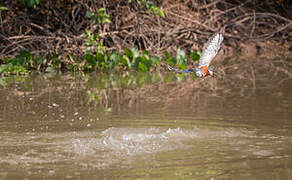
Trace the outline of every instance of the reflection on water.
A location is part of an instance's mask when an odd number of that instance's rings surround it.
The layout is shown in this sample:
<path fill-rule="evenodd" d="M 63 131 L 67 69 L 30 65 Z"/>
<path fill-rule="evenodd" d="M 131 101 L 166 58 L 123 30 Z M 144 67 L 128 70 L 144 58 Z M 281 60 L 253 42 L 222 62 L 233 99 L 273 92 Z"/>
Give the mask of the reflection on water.
<path fill-rule="evenodd" d="M 223 179 L 289 179 L 292 175 L 292 160 L 291 156 L 292 136 L 292 81 L 289 73 L 267 65 L 260 68 L 254 68 L 249 64 L 240 68 L 235 65 L 228 68 L 219 68 L 217 77 L 198 79 L 191 75 L 170 73 L 156 74 L 145 74 L 125 73 L 120 75 L 114 74 L 58 75 L 46 74 L 27 77 L 4 77 L 0 79 L 0 179 L 87 179 Z"/>

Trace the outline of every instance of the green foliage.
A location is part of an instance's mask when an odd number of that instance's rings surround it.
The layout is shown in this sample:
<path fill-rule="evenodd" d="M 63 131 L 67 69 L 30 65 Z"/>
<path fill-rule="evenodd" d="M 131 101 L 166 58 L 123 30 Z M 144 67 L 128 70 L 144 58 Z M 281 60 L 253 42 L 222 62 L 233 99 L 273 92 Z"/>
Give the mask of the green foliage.
<path fill-rule="evenodd" d="M 190 54 L 190 58 L 194 61 L 198 61 L 200 59 L 201 53 L 202 52 L 191 52 Z"/>
<path fill-rule="evenodd" d="M 101 8 L 96 12 L 95 13 L 88 11 L 86 13 L 86 17 L 91 19 L 92 21 L 93 19 L 93 23 L 97 25 L 107 23 L 111 23 L 110 16 L 105 12 L 106 10 L 105 8 Z"/>
<path fill-rule="evenodd" d="M 23 51 L 21 51 L 19 56 L 15 58 L 4 58 L 4 62 L 1 66 L 0 70 L 0 74 L 10 74 L 8 73 L 15 74 L 24 74 L 29 72 L 29 70 L 33 69 L 40 70 L 40 67 L 44 60 L 44 59 L 40 54 L 34 55 L 30 52 L 25 50 Z"/>
<path fill-rule="evenodd" d="M 0 12 L 3 11 L 10 10 L 6 7 L 0 6 Z"/>
<path fill-rule="evenodd" d="M 62 70 L 77 71 L 96 71 L 100 70 L 104 71 L 115 70 L 135 70 L 139 72 L 143 72 L 150 71 L 151 69 L 159 67 L 161 61 L 164 61 L 171 66 L 176 66 L 181 69 L 187 69 L 187 57 L 183 49 L 178 49 L 175 57 L 172 57 L 168 51 L 164 51 L 164 58 L 159 56 L 151 56 L 149 52 L 145 50 L 139 51 L 137 48 L 125 49 L 123 53 L 119 53 L 115 51 L 106 51 L 98 39 L 98 35 L 87 32 L 85 43 L 87 47 L 82 57 L 77 57 L 69 53 L 64 60 L 61 59 L 59 54 L 54 54 L 47 58 L 39 53 L 35 54 L 27 50 L 21 51 L 19 55 L 15 58 L 4 58 L 3 62 L 0 69 L 1 74 L 23 74 L 28 73 L 32 70 L 41 71 L 49 73 L 55 73 Z M 198 59 L 199 55 L 195 53 L 191 53 L 190 56 L 193 59 Z"/>
<path fill-rule="evenodd" d="M 187 62 L 187 58 L 184 51 L 185 50 L 179 49 L 177 51 L 176 57 L 171 57 L 171 55 L 166 51 L 164 51 L 165 61 L 168 65 L 173 66 L 177 65 L 178 67 L 182 69 L 186 69 Z"/>
<path fill-rule="evenodd" d="M 52 54 L 44 56 L 44 55 L 25 50 L 20 52 L 19 55 L 13 58 L 1 57 L 2 61 L 0 67 L 0 74 L 24 74 L 28 73 L 32 70 L 40 71 L 50 73 L 60 72 L 61 70 L 78 71 L 102 71 L 117 70 L 121 71 L 126 70 L 134 70 L 140 72 L 150 71 L 158 67 L 161 61 L 164 61 L 171 66 L 177 66 L 178 68 L 185 69 L 187 68 L 187 57 L 183 49 L 178 49 L 174 58 L 166 50 L 164 53 L 164 57 L 157 56 L 153 56 L 146 50 L 139 50 L 136 48 L 126 49 L 121 53 L 114 51 L 107 51 L 104 46 L 102 40 L 100 40 L 98 33 L 85 30 L 84 37 L 84 44 L 86 48 L 81 56 L 77 57 L 72 54 Z M 101 8 L 94 12 L 86 11 L 86 17 L 91 19 L 93 24 L 97 25 L 101 25 L 105 23 L 111 23 L 110 16 L 106 12 L 106 8 Z M 165 17 L 164 12 L 151 1 L 147 0 L 128 0 L 129 3 L 134 2 L 141 4 L 158 16 Z M 41 0 L 20 0 L 26 6 L 35 8 L 41 4 Z M 193 60 L 199 60 L 200 54 L 196 52 L 192 52 L 189 57 Z M 0 12 L 2 11 L 9 10 L 6 7 L 0 7 Z M 159 0 L 155 2 L 160 2 Z"/>
<path fill-rule="evenodd" d="M 147 9 L 151 11 L 151 12 L 157 16 L 163 17 L 164 19 L 165 15 L 165 14 L 163 10 L 159 7 L 155 5 L 154 5 L 153 1 L 145 0 L 128 0 L 129 3 L 135 2 L 139 4 L 144 4 Z M 157 0 L 157 2 L 160 2 L 160 0 Z"/>
<path fill-rule="evenodd" d="M 1 64 L 0 67 L 0 74 L 7 75 L 15 74 L 18 75 L 27 74 L 28 72 L 23 66 L 15 65 L 14 65 L 10 63 L 8 64 Z"/>
<path fill-rule="evenodd" d="M 26 6 L 30 8 L 35 8 L 39 5 L 41 4 L 41 0 L 22 0 L 22 3 Z"/>
<path fill-rule="evenodd" d="M 172 55 L 168 54 L 170 53 L 166 51 L 162 52 L 164 53 L 165 61 L 168 65 L 172 66 L 176 65 L 177 61 L 177 59 L 170 56 Z"/>
<path fill-rule="evenodd" d="M 125 49 L 123 54 L 113 51 L 93 51 L 87 50 L 84 55 L 81 62 L 77 63 L 75 59 L 70 56 L 70 61 L 76 66 L 71 66 L 70 70 L 84 71 L 105 70 L 109 70 L 118 68 L 127 69 L 129 70 L 134 68 L 135 69 L 142 72 L 149 71 L 153 66 L 157 67 L 162 59 L 162 58 L 157 56 L 153 57 L 150 55 L 148 51 L 144 50 L 140 53 L 137 48 L 133 48 L 129 49 Z M 91 44 L 90 49 L 95 49 L 91 46 L 99 46 L 98 42 L 97 44 Z"/>
<path fill-rule="evenodd" d="M 115 51 L 106 51 L 101 40 L 99 38 L 99 34 L 85 30 L 84 36 L 84 43 L 86 47 L 85 51 L 82 57 L 76 57 L 72 54 L 64 55 L 62 61 L 59 54 L 54 54 L 49 57 L 46 57 L 40 54 L 33 54 L 32 52 L 25 50 L 20 52 L 19 56 L 15 58 L 6 58 L 1 66 L 0 71 L 1 74 L 9 73 L 16 74 L 22 74 L 27 73 L 31 70 L 43 71 L 49 73 L 55 73 L 63 69 L 71 71 L 107 71 L 115 69 L 118 70 L 129 70 L 133 69 L 139 72 L 144 72 L 149 71 L 154 68 L 158 67 L 163 58 L 159 56 L 151 56 L 149 52 L 145 50 L 139 51 L 137 48 L 125 49 L 123 53 L 119 53 Z M 185 53 L 182 49 L 178 49 L 175 57 L 172 57 L 166 50 L 164 53 L 165 59 L 164 57 L 165 62 L 172 66 L 177 66 L 182 69 L 186 69 L 187 62 L 187 58 Z M 101 8 L 95 13 L 87 12 L 86 16 L 92 19 L 94 24 L 102 24 L 110 21 L 109 16 L 105 13 L 105 9 Z M 151 9 L 154 5 L 147 1 L 136 1 L 139 3 L 146 3 L 147 7 Z M 191 54 L 192 59 L 197 58 L 195 53 Z M 32 1 L 37 2 L 41 1 Z"/>
<path fill-rule="evenodd" d="M 86 42 L 85 43 L 85 44 L 87 48 L 86 47 L 86 52 L 94 52 L 103 53 L 105 50 L 102 43 L 99 39 L 98 34 L 94 33 L 89 32 L 91 31 L 85 30 L 85 34 L 84 37 Z"/>
<path fill-rule="evenodd" d="M 163 10 L 158 7 L 154 5 L 152 1 L 146 1 L 145 6 L 146 4 L 146 8 L 150 10 L 151 12 L 157 16 L 163 17 L 164 19 L 165 15 L 165 14 Z"/>
<path fill-rule="evenodd" d="M 165 51 L 163 52 L 164 54 L 165 61 L 168 65 L 172 66 L 176 66 L 181 69 L 187 69 L 187 59 L 188 59 L 184 51 L 185 50 L 183 50 L 179 48 L 177 51 L 176 55 L 177 56 L 173 57 L 168 53 L 170 52 Z M 200 53 L 198 52 L 191 52 L 189 56 L 189 58 L 195 61 L 199 60 L 200 58 Z"/>
<path fill-rule="evenodd" d="M 187 67 L 186 68 L 187 63 L 187 59 L 185 53 L 182 49 L 179 48 L 177 51 L 176 59 L 178 67 L 181 69 L 186 69 Z"/>
<path fill-rule="evenodd" d="M 13 58 L 2 58 L 4 59 L 0 69 L 1 69 L 0 74 L 8 75 L 9 74 L 26 74 L 30 72 L 32 70 L 49 72 L 56 71 L 61 68 L 61 62 L 59 58 L 59 55 L 55 54 L 51 55 L 51 57 L 47 58 L 39 53 L 34 54 L 31 52 L 26 50 L 22 50 L 17 57 Z"/>
<path fill-rule="evenodd" d="M 148 53 L 147 51 L 143 51 L 141 55 L 142 56 L 138 56 L 135 61 L 135 65 L 134 65 L 138 71 L 142 71 L 143 72 L 147 71 L 151 68 L 152 64 L 152 60 L 150 56 L 146 53 Z"/>
<path fill-rule="evenodd" d="M 45 72 L 54 73 L 58 71 L 61 67 L 61 61 L 59 56 L 61 55 L 58 54 L 53 54 L 53 55 L 43 62 L 43 67 L 46 67 Z"/>
<path fill-rule="evenodd" d="M 140 53 L 139 52 L 137 48 L 133 48 L 131 49 L 125 49 L 124 52 L 125 59 L 127 60 L 128 67 L 131 68 L 133 67 L 142 72 L 149 71 L 153 65 L 158 67 L 160 60 L 161 62 L 162 58 L 155 56 L 157 57 L 151 57 L 151 56 L 148 51 L 144 50 Z"/>

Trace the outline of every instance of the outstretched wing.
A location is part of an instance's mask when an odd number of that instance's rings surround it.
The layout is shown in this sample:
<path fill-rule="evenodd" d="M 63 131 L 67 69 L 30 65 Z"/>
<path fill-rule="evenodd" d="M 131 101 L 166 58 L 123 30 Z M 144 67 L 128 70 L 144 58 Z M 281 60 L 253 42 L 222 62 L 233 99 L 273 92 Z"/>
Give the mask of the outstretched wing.
<path fill-rule="evenodd" d="M 199 63 L 199 68 L 203 66 L 209 66 L 209 65 L 213 59 L 217 54 L 221 47 L 221 44 L 224 38 L 222 34 L 220 32 L 216 32 L 207 42 L 203 51 L 200 58 Z"/>

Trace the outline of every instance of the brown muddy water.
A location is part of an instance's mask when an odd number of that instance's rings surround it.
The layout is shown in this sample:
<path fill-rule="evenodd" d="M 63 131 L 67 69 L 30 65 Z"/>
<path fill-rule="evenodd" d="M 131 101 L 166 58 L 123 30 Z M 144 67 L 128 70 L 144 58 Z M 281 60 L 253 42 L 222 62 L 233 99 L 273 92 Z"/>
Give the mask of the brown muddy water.
<path fill-rule="evenodd" d="M 4 77 L 0 79 L 0 179 L 134 179 L 186 179 L 213 180 L 222 179 L 287 180 L 292 178 L 292 80 L 287 73 L 276 68 L 262 71 L 256 68 L 246 69 L 246 75 L 235 74 L 238 67 L 233 67 L 234 71 L 202 79 L 195 78 L 190 75 L 169 73 L 159 74 L 136 74 L 126 73 L 122 75 L 108 74 L 69 74 L 63 75 L 45 74 L 26 77 Z"/>

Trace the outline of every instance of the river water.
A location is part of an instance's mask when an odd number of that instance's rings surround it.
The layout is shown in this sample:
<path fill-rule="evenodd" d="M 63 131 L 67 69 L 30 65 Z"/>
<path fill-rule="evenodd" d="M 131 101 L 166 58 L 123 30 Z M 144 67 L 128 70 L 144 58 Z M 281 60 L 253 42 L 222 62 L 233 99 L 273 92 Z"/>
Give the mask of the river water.
<path fill-rule="evenodd" d="M 191 75 L 168 73 L 134 73 L 114 74 L 102 73 L 80 74 L 45 74 L 22 77 L 13 76 L 0 78 L 0 180 L 13 179 L 197 179 L 201 180 L 222 179 L 287 180 L 292 179 L 292 79 L 287 71 L 268 66 L 265 70 L 256 67 L 244 70 L 247 74 L 237 74 L 241 67 L 233 66 L 217 76 L 200 79 Z"/>

